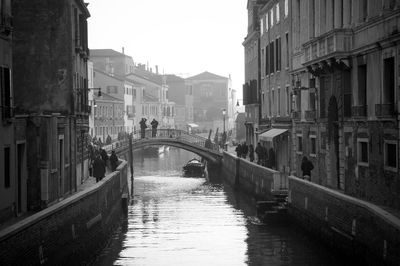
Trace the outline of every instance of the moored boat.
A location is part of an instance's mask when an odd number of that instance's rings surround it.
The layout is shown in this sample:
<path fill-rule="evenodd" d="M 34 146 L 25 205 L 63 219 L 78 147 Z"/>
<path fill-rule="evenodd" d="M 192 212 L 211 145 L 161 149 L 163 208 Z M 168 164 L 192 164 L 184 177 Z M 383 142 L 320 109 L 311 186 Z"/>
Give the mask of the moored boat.
<path fill-rule="evenodd" d="M 183 167 L 183 172 L 184 176 L 191 177 L 202 177 L 204 173 L 204 168 L 205 168 L 204 164 L 199 161 L 199 160 L 195 158 L 191 160 Z"/>

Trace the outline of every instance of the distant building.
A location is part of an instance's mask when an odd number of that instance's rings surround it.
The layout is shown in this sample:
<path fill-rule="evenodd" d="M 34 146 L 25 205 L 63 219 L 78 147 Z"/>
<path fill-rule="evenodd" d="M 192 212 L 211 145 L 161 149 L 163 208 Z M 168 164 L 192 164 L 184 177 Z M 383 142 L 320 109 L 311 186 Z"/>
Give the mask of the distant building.
<path fill-rule="evenodd" d="M 88 64 L 87 62 L 88 68 L 88 104 L 90 109 L 89 118 L 89 133 L 92 138 L 94 135 L 94 106 L 95 102 L 93 96 L 95 93 L 99 93 L 99 90 L 94 89 L 94 73 L 93 62 L 92 62 L 88 60 Z"/>
<path fill-rule="evenodd" d="M 87 62 L 89 55 L 87 40 L 87 19 L 90 15 L 86 4 L 81 0 L 61 0 L 54 2 L 35 0 L 30 1 L 18 0 L 12 0 L 14 37 L 13 42 L 13 58 L 14 74 L 13 78 L 16 113 L 26 115 L 25 120 L 27 124 L 26 136 L 28 175 L 28 180 L 21 179 L 21 193 L 27 193 L 27 209 L 32 210 L 43 208 L 76 190 L 78 185 L 88 176 L 88 158 L 87 145 L 89 125 L 88 117 L 90 110 L 88 106 L 88 69 Z"/>
<path fill-rule="evenodd" d="M 122 53 L 111 49 L 90 49 L 90 57 L 93 62 L 95 68 L 103 72 L 111 75 L 115 75 L 122 78 L 129 74 L 134 72 L 134 62 L 131 56 L 125 55 L 123 47 Z"/>
<path fill-rule="evenodd" d="M 190 93 L 193 93 L 193 122 L 199 125 L 199 129 L 207 131 L 211 129 L 215 132 L 218 127 L 219 133 L 223 133 L 223 115 L 222 111 L 224 108 L 226 112 L 225 119 L 225 130 L 228 131 L 234 128 L 234 124 L 229 124 L 232 120 L 233 114 L 229 112 L 233 109 L 229 107 L 229 94 L 231 87 L 231 82 L 230 78 L 223 77 L 209 72 L 204 72 L 186 79 L 186 85 Z"/>
<path fill-rule="evenodd" d="M 99 137 L 103 143 L 105 143 L 109 135 L 112 141 L 118 138 L 118 134 L 124 132 L 124 101 L 120 99 L 111 96 L 105 93 L 101 93 L 101 96 L 94 94 L 94 99 L 96 103 L 96 107 L 94 109 L 94 125 L 95 137 L 98 141 Z"/>
<path fill-rule="evenodd" d="M 164 80 L 158 77 L 133 73 L 126 76 L 127 80 L 133 83 L 136 97 L 140 101 L 135 101 L 135 105 L 138 122 L 142 118 L 146 118 L 149 124 L 154 117 L 159 123 L 159 128 L 175 128 L 175 103 L 168 100 L 168 87 Z"/>
<path fill-rule="evenodd" d="M 237 114 L 235 123 L 236 123 L 235 141 L 241 143 L 245 141 L 246 140 L 246 136 L 245 117 L 245 113 L 243 112 L 244 113 L 239 113 Z"/>
<path fill-rule="evenodd" d="M 0 80 L 1 84 L 0 89 L 1 90 L 0 97 L 0 161 L 0 224 L 9 219 L 22 213 L 27 211 L 27 160 L 26 125 L 26 120 L 24 116 L 14 116 L 15 104 L 13 101 L 15 95 L 12 81 L 13 77 L 12 54 L 12 41 L 13 37 L 12 30 L 12 23 L 11 1 L 7 0 L 2 2 L 2 11 L 0 15 L 1 24 L 0 33 Z"/>

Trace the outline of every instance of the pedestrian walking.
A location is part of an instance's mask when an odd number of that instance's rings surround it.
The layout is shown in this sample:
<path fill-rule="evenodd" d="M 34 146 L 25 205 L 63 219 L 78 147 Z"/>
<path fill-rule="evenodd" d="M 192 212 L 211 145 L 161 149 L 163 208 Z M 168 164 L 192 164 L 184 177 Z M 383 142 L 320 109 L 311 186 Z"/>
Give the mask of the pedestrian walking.
<path fill-rule="evenodd" d="M 238 158 L 241 158 L 242 148 L 241 144 L 239 143 L 235 150 Z"/>
<path fill-rule="evenodd" d="M 250 144 L 249 147 L 249 156 L 250 162 L 253 162 L 254 160 L 254 148 L 252 144 Z"/>
<path fill-rule="evenodd" d="M 111 171 L 115 171 L 118 165 L 118 158 L 114 150 L 113 150 L 110 157 L 110 161 Z"/>
<path fill-rule="evenodd" d="M 103 161 L 105 166 L 107 166 L 107 162 L 109 158 L 108 157 L 107 153 L 104 149 L 100 149 L 100 154 L 101 158 Z"/>
<path fill-rule="evenodd" d="M 305 156 L 304 156 L 302 160 L 301 167 L 303 178 L 304 179 L 310 181 L 311 181 L 311 172 L 314 168 L 314 167 L 311 161 Z"/>
<path fill-rule="evenodd" d="M 142 139 L 145 138 L 145 130 L 147 127 L 146 123 L 147 119 L 146 118 L 142 118 L 139 124 L 140 124 L 141 133 L 141 137 Z"/>
<path fill-rule="evenodd" d="M 153 118 L 152 123 L 151 121 L 152 131 L 152 136 L 153 138 L 156 137 L 157 133 L 157 128 L 159 123 L 158 122 L 158 121 Z"/>
<path fill-rule="evenodd" d="M 99 182 L 105 175 L 106 169 L 105 171 L 105 166 L 104 162 L 99 154 L 98 153 L 95 159 L 94 158 L 93 167 L 93 174 L 96 179 L 96 182 Z"/>
<path fill-rule="evenodd" d="M 241 152 L 242 158 L 246 159 L 248 151 L 248 147 L 246 143 L 245 141 L 242 145 L 242 154 Z"/>
<path fill-rule="evenodd" d="M 259 141 L 256 147 L 255 152 L 257 156 L 257 163 L 258 165 L 262 164 L 263 158 L 263 149 Z"/>

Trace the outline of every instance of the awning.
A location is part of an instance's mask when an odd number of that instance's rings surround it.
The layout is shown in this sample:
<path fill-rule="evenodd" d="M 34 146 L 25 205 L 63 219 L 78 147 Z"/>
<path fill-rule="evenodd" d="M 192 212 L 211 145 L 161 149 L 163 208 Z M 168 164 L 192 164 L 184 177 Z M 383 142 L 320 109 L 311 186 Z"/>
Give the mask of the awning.
<path fill-rule="evenodd" d="M 283 129 L 273 128 L 274 129 L 270 129 L 270 130 L 259 135 L 259 139 L 265 141 L 272 141 L 274 137 L 275 137 L 288 131 L 287 129 Z"/>
<path fill-rule="evenodd" d="M 195 128 L 195 127 L 199 127 L 197 124 L 191 123 L 186 124 L 190 127 Z"/>

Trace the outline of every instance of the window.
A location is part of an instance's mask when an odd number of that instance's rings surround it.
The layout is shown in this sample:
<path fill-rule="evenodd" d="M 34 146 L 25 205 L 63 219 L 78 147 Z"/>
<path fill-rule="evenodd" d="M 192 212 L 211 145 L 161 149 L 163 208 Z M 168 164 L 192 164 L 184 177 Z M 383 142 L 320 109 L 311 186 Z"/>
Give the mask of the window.
<path fill-rule="evenodd" d="M 272 106 L 274 107 L 273 110 L 276 111 L 274 110 L 275 108 L 275 92 L 273 88 L 272 89 L 272 97 L 271 95 L 272 99 Z M 274 113 L 271 115 L 275 115 L 275 112 Z"/>
<path fill-rule="evenodd" d="M 264 52 L 265 52 L 264 48 L 262 48 L 261 52 L 261 74 L 263 78 L 266 74 L 267 76 L 266 70 L 264 74 L 264 70 L 263 72 L 262 70 L 266 69 L 264 67 L 265 62 L 264 59 L 265 61 Z"/>
<path fill-rule="evenodd" d="M 386 142 L 385 140 L 384 151 L 384 163 L 385 169 L 395 171 L 397 171 L 397 145 L 396 141 L 391 141 L 387 140 Z"/>
<path fill-rule="evenodd" d="M 260 22 L 260 26 L 261 36 L 263 35 L 264 30 L 263 19 L 261 18 Z"/>
<path fill-rule="evenodd" d="M 285 91 L 286 89 L 286 115 L 289 115 L 290 113 L 290 95 L 289 86 L 286 86 Z"/>
<path fill-rule="evenodd" d="M 284 17 L 286 18 L 288 15 L 288 13 L 289 9 L 288 11 L 289 7 L 288 0 L 284 0 Z"/>
<path fill-rule="evenodd" d="M 301 134 L 297 134 L 297 153 L 302 154 L 303 150 L 302 136 Z"/>
<path fill-rule="evenodd" d="M 285 56 L 286 54 L 285 63 L 285 67 L 288 68 L 289 68 L 289 59 L 290 61 L 289 52 L 289 35 L 287 32 L 285 35 Z"/>
<path fill-rule="evenodd" d="M 280 20 L 280 6 L 279 2 L 278 2 L 275 7 L 276 7 L 276 18 L 277 24 Z"/>
<path fill-rule="evenodd" d="M 270 45 L 270 72 L 271 74 L 275 72 L 275 68 L 274 55 L 274 42 L 271 42 Z"/>
<path fill-rule="evenodd" d="M 358 106 L 366 106 L 367 100 L 367 65 L 365 64 L 358 66 L 358 102 Z"/>
<path fill-rule="evenodd" d="M 270 22 L 270 28 L 272 28 L 274 23 L 274 13 L 273 15 L 274 9 L 271 9 L 269 14 Z"/>
<path fill-rule="evenodd" d="M 315 135 L 311 135 L 310 138 L 310 156 L 315 157 L 316 157 L 317 152 L 316 149 L 317 149 L 316 144 L 316 137 Z"/>
<path fill-rule="evenodd" d="M 12 117 L 12 101 L 11 80 L 11 72 L 9 68 L 5 68 L 1 67 L 0 70 L 0 76 L 1 96 L 1 103 L 0 103 L 2 114 L 3 119 L 7 119 Z"/>
<path fill-rule="evenodd" d="M 5 188 L 9 188 L 10 186 L 10 147 L 5 147 L 4 150 L 4 186 Z"/>
<path fill-rule="evenodd" d="M 267 45 L 265 49 L 265 69 L 266 75 L 269 75 L 270 74 L 270 70 L 269 55 L 268 57 L 269 51 L 269 45 Z"/>
<path fill-rule="evenodd" d="M 276 39 L 275 44 L 276 60 L 276 70 L 279 71 L 281 70 L 281 39 L 280 37 Z"/>
<path fill-rule="evenodd" d="M 364 166 L 368 166 L 369 160 L 368 143 L 368 139 L 357 139 L 358 145 L 357 144 L 358 152 L 357 150 L 358 156 L 358 164 Z"/>
<path fill-rule="evenodd" d="M 316 107 L 315 109 L 316 105 L 316 96 L 315 92 L 310 92 L 309 95 L 309 110 L 311 111 L 315 111 Z"/>
<path fill-rule="evenodd" d="M 394 69 L 395 71 L 394 64 L 394 57 L 392 57 L 384 59 L 384 67 L 383 72 L 384 70 L 384 76 L 383 80 L 384 84 L 384 94 L 383 92 L 384 103 L 394 103 L 395 91 L 395 85 L 394 78 L 395 74 Z"/>
<path fill-rule="evenodd" d="M 278 88 L 277 93 L 277 98 L 278 96 L 277 101 L 277 114 L 279 117 L 281 113 L 280 112 L 281 108 L 281 104 L 280 97 L 281 99 L 280 94 L 281 96 L 280 90 L 281 92 L 280 88 Z"/>

